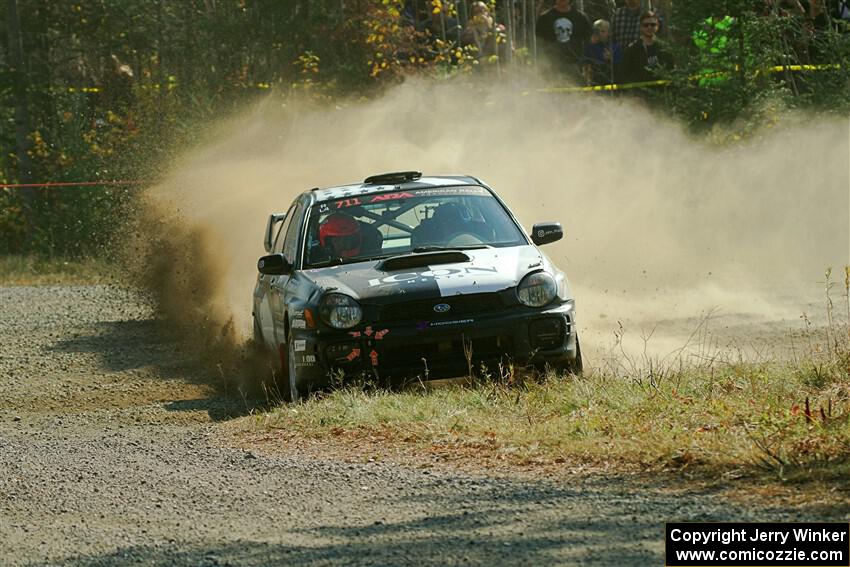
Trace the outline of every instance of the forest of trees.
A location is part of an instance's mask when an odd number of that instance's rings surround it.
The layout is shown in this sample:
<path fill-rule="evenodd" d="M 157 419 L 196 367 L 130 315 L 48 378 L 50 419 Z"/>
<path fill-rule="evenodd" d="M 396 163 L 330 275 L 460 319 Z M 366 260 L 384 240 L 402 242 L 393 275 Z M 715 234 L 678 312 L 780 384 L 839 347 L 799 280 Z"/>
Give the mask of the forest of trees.
<path fill-rule="evenodd" d="M 498 23 L 506 25 L 498 54 L 485 62 L 444 35 L 423 31 L 409 15 L 439 13 L 463 23 L 469 12 L 470 1 L 420 0 L 414 3 L 389 0 L 3 0 L 0 51 L 0 184 L 129 180 L 142 178 L 175 147 L 188 143 L 197 124 L 220 117 L 252 100 L 268 95 L 285 97 L 297 92 L 328 98 L 372 95 L 414 73 L 449 81 L 478 67 L 498 67 L 498 72 L 480 74 L 493 81 L 505 80 L 514 68 L 535 69 L 533 20 L 551 3 L 543 0 L 488 1 Z M 668 35 L 677 45 L 677 67 L 669 76 L 674 86 L 649 95 L 691 123 L 736 120 L 770 95 L 786 104 L 842 112 L 848 108 L 847 34 L 832 30 L 818 37 L 820 59 L 838 65 L 820 72 L 757 73 L 760 68 L 801 62 L 794 58 L 800 23 L 786 14 L 759 14 L 759 0 L 667 0 L 661 4 L 669 19 Z M 0 188 L 0 254 L 37 253 L 74 256 L 96 254 L 134 194 L 130 186 L 117 185 L 63 191 L 28 188 Z M 728 72 L 730 79 L 702 85 L 692 79 L 703 67 L 690 40 L 694 27 L 709 17 L 735 17 L 735 60 L 713 68 Z M 548 76 L 550 84 L 564 79 Z"/>

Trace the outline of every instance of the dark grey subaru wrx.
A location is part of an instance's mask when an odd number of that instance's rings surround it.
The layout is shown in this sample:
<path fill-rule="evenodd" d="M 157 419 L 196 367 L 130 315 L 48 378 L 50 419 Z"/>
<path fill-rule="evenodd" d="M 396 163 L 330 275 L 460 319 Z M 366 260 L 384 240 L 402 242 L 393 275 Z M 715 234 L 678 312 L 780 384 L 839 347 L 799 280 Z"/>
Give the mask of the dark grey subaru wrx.
<path fill-rule="evenodd" d="M 583 368 L 576 327 L 574 298 L 565 274 L 537 247 L 563 238 L 559 222 L 536 223 L 528 237 L 502 200 L 483 182 L 471 176 L 422 176 L 418 171 L 375 175 L 360 183 L 307 191 L 298 196 L 285 214 L 270 215 L 264 241 L 267 254 L 258 260 L 259 273 L 253 297 L 254 340 L 274 353 L 287 399 L 296 399 L 329 383 L 332 376 L 373 375 L 389 382 L 467 375 L 470 366 L 511 361 L 520 364 L 547 365 L 577 373 Z"/>

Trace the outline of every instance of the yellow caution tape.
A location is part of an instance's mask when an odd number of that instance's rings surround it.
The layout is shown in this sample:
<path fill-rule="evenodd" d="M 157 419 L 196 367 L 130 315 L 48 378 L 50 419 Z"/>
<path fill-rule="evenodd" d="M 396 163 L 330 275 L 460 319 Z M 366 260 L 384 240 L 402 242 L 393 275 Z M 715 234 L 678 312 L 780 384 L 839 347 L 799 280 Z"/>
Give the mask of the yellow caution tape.
<path fill-rule="evenodd" d="M 668 80 L 651 81 L 605 85 L 582 87 L 554 87 L 538 89 L 534 92 L 545 93 L 561 93 L 586 92 L 615 91 L 649 87 L 664 86 L 668 85 L 672 82 Z M 529 94 L 528 91 L 522 94 Z"/>
<path fill-rule="evenodd" d="M 102 87 L 68 87 L 66 92 L 73 93 L 79 92 L 86 93 L 98 93 L 106 90 Z M 257 82 L 259 83 L 236 85 L 233 86 L 240 86 L 244 88 L 254 88 L 264 90 L 272 89 L 272 84 L 267 82 Z M 160 90 L 161 86 L 160 84 L 144 84 L 139 87 L 143 90 Z M 177 88 L 178 84 L 174 82 L 170 82 L 164 87 L 169 91 Z"/>
<path fill-rule="evenodd" d="M 842 66 L 839 64 L 825 64 L 821 65 L 783 65 L 777 66 L 763 70 L 770 73 L 774 73 L 788 71 L 809 71 L 832 70 L 840 69 Z M 761 71 L 757 71 L 758 74 Z"/>
<path fill-rule="evenodd" d="M 534 92 L 543 93 L 565 93 L 588 92 L 615 91 L 666 86 L 670 85 L 673 81 L 667 80 L 651 81 L 614 84 L 584 87 L 554 87 L 538 89 Z M 788 71 L 796 72 L 805 71 L 817 71 L 842 69 L 842 64 L 820 64 L 818 65 L 781 65 L 757 71 L 756 76 L 762 72 L 777 73 Z M 697 81 L 703 79 L 729 77 L 733 76 L 733 72 L 714 72 L 689 77 L 689 81 Z M 522 95 L 528 95 L 531 91 L 525 91 Z M 737 65 L 736 71 L 740 69 Z"/>
<path fill-rule="evenodd" d="M 537 89 L 533 92 L 544 93 L 606 92 L 666 86 L 670 85 L 673 81 L 667 80 L 650 81 L 579 87 L 553 87 Z M 820 64 L 818 65 L 781 65 L 756 71 L 756 75 L 765 72 L 770 73 L 831 70 L 842 69 L 842 64 Z M 734 72 L 713 72 L 689 77 L 690 81 L 712 78 L 731 77 Z M 103 87 L 68 87 L 68 92 L 98 93 L 102 91 Z M 272 84 L 267 82 L 239 85 L 239 86 L 266 90 L 272 88 Z M 140 88 L 159 90 L 160 84 L 144 84 Z M 166 87 L 169 91 L 177 87 L 176 82 L 169 82 Z M 523 95 L 531 94 L 531 91 L 524 91 Z M 740 68 L 736 65 L 735 72 Z"/>

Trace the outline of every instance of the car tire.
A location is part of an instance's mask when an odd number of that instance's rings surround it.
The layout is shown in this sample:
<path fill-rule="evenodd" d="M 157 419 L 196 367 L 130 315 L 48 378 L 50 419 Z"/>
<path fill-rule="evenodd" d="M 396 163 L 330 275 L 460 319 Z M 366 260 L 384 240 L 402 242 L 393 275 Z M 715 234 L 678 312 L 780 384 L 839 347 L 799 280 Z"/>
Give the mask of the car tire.
<path fill-rule="evenodd" d="M 254 315 L 253 322 L 252 347 L 259 363 L 256 386 L 258 395 L 264 395 L 268 396 L 270 392 L 279 392 L 287 386 L 283 382 L 280 377 L 284 375 L 286 371 L 285 361 L 283 360 L 280 352 L 269 349 L 264 339 L 258 319 Z M 271 376 L 266 372 L 271 368 Z"/>
<path fill-rule="evenodd" d="M 253 316 L 253 336 L 252 334 L 253 342 L 253 347 L 256 351 L 261 352 L 266 348 L 264 339 L 262 334 L 262 330 L 260 326 L 256 316 Z"/>
<path fill-rule="evenodd" d="M 582 375 L 583 369 L 583 363 L 581 351 L 580 343 L 578 335 L 576 335 L 576 355 L 575 359 L 571 361 L 565 366 L 565 370 L 569 373 L 578 376 Z"/>
<path fill-rule="evenodd" d="M 553 370 L 560 376 L 565 377 L 569 375 L 580 376 L 583 370 L 583 363 L 580 344 L 578 336 L 576 336 L 576 357 L 573 359 L 562 359 L 548 367 Z M 536 369 L 545 373 L 545 367 L 539 367 Z"/>
<path fill-rule="evenodd" d="M 286 379 L 283 384 L 284 388 L 283 394 L 286 401 L 291 403 L 300 401 L 303 396 L 298 379 L 298 373 L 295 361 L 294 340 L 291 333 L 286 345 L 281 345 L 281 355 L 285 349 L 286 357 L 286 363 L 284 368 Z"/>

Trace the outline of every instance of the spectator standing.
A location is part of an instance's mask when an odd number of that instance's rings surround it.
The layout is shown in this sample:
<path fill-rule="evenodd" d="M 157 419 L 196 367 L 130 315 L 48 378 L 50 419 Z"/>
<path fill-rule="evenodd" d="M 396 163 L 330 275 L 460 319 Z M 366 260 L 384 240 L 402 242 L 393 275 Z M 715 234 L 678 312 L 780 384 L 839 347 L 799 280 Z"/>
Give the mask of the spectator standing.
<path fill-rule="evenodd" d="M 830 24 L 825 3 L 825 0 L 802 0 L 801 4 L 806 13 L 806 19 L 804 25 L 806 32 L 808 47 L 808 62 L 817 64 L 825 62 L 825 55 L 822 51 L 824 39 L 824 34 L 830 29 Z"/>
<path fill-rule="evenodd" d="M 591 40 L 586 44 L 584 54 L 584 69 L 588 84 L 595 86 L 613 83 L 619 74 L 619 68 L 622 62 L 623 54 L 619 45 L 610 40 L 610 23 L 602 18 L 593 22 Z"/>
<path fill-rule="evenodd" d="M 612 38 L 614 42 L 622 45 L 629 46 L 640 38 L 640 19 L 641 11 L 640 0 L 625 0 L 625 5 L 616 9 L 612 18 Z"/>
<path fill-rule="evenodd" d="M 850 32 L 850 0 L 833 0 L 830 11 L 833 24 L 839 31 L 846 32 Z"/>
<path fill-rule="evenodd" d="M 546 52 L 558 64 L 567 68 L 575 68 L 583 53 L 584 45 L 589 39 L 591 34 L 591 25 L 585 14 L 572 5 L 572 0 L 556 0 L 555 5 L 544 13 L 537 19 L 535 32 Z"/>
<path fill-rule="evenodd" d="M 659 25 L 657 33 L 660 33 L 664 23 L 664 18 L 662 13 L 653 7 L 651 2 L 644 6 L 641 0 L 625 0 L 624 5 L 615 10 L 611 20 L 612 26 L 612 40 L 622 46 L 629 46 L 640 37 L 640 17 L 642 13 L 650 11 L 655 13 L 658 19 Z"/>
<path fill-rule="evenodd" d="M 475 1 L 471 7 L 471 16 L 461 34 L 461 46 L 474 46 L 478 49 L 477 59 L 484 59 L 497 54 L 497 33 L 504 33 L 504 26 L 496 25 L 494 20 L 486 4 L 481 1 Z"/>
<path fill-rule="evenodd" d="M 658 18 L 654 12 L 645 12 L 639 17 L 641 37 L 627 47 L 624 53 L 623 66 L 623 79 L 628 82 L 640 82 L 656 80 L 657 78 L 655 71 L 660 68 L 665 68 L 669 69 L 673 67 L 672 55 L 664 42 L 657 38 Z"/>

